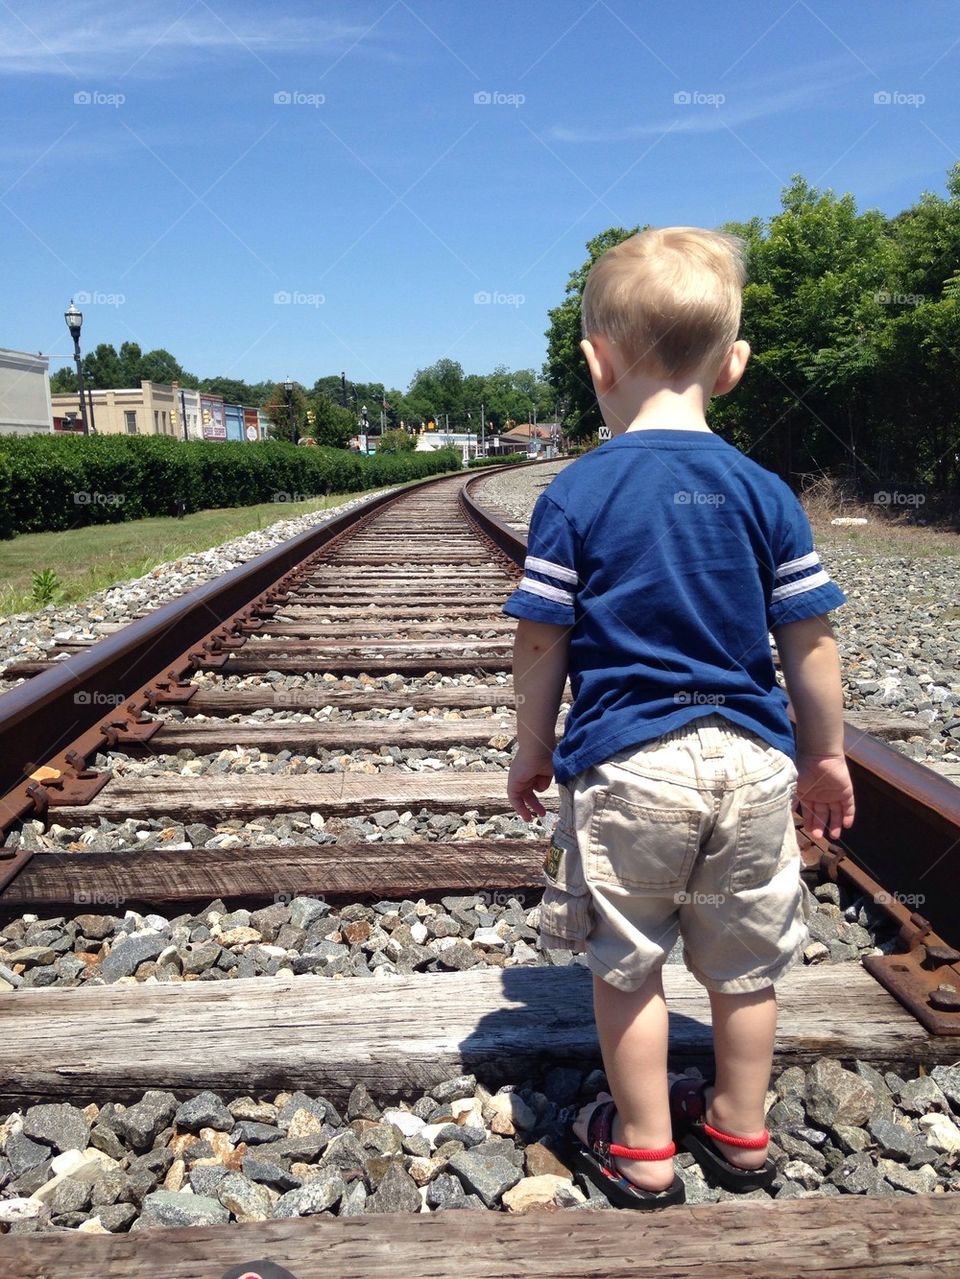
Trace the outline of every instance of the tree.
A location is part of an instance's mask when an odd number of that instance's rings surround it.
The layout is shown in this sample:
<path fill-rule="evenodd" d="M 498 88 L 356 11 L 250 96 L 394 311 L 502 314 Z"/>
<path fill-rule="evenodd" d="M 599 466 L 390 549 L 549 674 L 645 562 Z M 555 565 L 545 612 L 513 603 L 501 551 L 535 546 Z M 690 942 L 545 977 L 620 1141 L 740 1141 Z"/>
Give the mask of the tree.
<path fill-rule="evenodd" d="M 352 413 L 325 395 L 313 395 L 308 402 L 310 411 L 314 414 L 314 420 L 308 431 L 320 444 L 338 448 L 344 448 L 357 430 L 355 419 Z"/>
<path fill-rule="evenodd" d="M 286 389 L 282 384 L 275 384 L 264 409 L 271 423 L 271 438 L 292 441 L 294 434 L 294 424 L 296 424 L 297 433 L 302 436 L 305 428 L 307 404 L 307 399 L 303 387 L 298 383 L 294 383 L 292 389 L 293 413 L 292 422 Z"/>
<path fill-rule="evenodd" d="M 396 429 L 384 432 L 379 444 L 378 453 L 404 453 L 416 451 L 416 440 L 412 435 L 403 430 Z"/>

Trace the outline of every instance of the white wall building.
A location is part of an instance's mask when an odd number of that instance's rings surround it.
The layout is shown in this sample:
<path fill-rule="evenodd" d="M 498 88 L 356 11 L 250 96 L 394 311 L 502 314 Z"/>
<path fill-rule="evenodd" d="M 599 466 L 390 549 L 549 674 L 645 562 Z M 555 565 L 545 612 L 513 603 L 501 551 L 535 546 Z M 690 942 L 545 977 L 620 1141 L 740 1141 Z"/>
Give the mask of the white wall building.
<path fill-rule="evenodd" d="M 0 433 L 27 435 L 50 432 L 52 428 L 52 409 L 47 356 L 0 348 Z"/>

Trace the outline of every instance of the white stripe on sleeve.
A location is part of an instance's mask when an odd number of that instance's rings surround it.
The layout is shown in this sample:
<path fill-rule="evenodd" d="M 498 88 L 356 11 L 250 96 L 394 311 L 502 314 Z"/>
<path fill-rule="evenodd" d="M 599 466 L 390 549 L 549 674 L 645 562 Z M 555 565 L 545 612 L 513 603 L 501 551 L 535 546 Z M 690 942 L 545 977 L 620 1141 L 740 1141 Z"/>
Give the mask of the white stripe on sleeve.
<path fill-rule="evenodd" d="M 576 572 L 564 566 L 556 564 L 541 558 L 527 555 L 524 564 L 525 570 L 539 572 L 563 582 L 567 582 L 576 585 L 579 579 Z"/>
<path fill-rule="evenodd" d="M 517 589 L 526 591 L 552 601 L 563 604 L 572 606 L 574 602 L 574 595 L 570 592 L 528 578 L 524 576 Z"/>
<path fill-rule="evenodd" d="M 807 591 L 812 590 L 829 583 L 831 579 L 826 571 L 822 570 L 820 572 L 774 589 L 771 595 L 771 601 L 776 602 Z"/>
<path fill-rule="evenodd" d="M 809 553 L 796 559 L 784 563 L 777 568 L 776 577 L 783 577 L 815 566 L 820 563 L 816 550 Z"/>

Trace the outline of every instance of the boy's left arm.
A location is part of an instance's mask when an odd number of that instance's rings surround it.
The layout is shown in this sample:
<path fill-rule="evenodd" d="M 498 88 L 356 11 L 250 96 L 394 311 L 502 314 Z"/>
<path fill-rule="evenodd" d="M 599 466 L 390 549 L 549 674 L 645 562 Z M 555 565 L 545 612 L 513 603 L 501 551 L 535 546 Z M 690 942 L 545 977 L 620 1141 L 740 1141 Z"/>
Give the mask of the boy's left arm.
<path fill-rule="evenodd" d="M 517 727 L 517 750 L 508 774 L 508 799 L 515 810 L 526 822 L 545 814 L 545 807 L 534 792 L 546 790 L 553 778 L 552 754 L 556 743 L 556 722 L 568 670 L 568 644 L 571 627 L 534 621 L 524 618 L 519 621 L 514 643 L 513 672 Z"/>

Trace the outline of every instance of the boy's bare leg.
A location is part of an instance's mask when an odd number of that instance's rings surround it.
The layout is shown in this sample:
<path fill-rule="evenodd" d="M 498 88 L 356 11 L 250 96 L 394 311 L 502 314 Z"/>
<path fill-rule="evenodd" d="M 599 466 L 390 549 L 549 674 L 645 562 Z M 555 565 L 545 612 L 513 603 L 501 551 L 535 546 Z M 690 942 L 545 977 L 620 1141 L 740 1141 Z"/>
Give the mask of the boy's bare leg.
<path fill-rule="evenodd" d="M 712 1126 L 740 1137 L 757 1137 L 764 1129 L 764 1103 L 772 1066 L 777 1014 L 776 996 L 772 985 L 760 991 L 742 994 L 710 993 L 716 1066 L 716 1086 L 707 1090 L 707 1119 Z M 737 1167 L 748 1169 L 762 1167 L 767 1156 L 766 1149 L 750 1150 L 718 1142 L 719 1149 L 725 1158 Z"/>
<path fill-rule="evenodd" d="M 605 1070 L 617 1111 L 611 1138 L 615 1143 L 637 1148 L 659 1149 L 672 1142 L 666 1067 L 667 1056 L 668 1016 L 663 991 L 661 969 L 656 970 L 637 991 L 623 992 L 594 974 L 593 985 L 595 1016 Z M 614 1162 L 621 1174 L 644 1189 L 661 1190 L 671 1186 L 674 1177 L 673 1160 L 641 1161 L 615 1158 Z M 579 1137 L 586 1139 L 585 1119 L 573 1125 Z"/>

